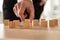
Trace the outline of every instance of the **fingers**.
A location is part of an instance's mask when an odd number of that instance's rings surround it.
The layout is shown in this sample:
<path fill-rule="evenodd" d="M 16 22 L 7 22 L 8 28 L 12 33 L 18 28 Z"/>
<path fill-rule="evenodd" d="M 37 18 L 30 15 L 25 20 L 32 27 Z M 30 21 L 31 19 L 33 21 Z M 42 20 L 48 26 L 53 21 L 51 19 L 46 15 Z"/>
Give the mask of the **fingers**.
<path fill-rule="evenodd" d="M 18 4 L 15 4 L 13 10 L 16 16 L 17 16 L 16 12 L 17 14 L 17 6 L 16 5 Z"/>
<path fill-rule="evenodd" d="M 29 17 L 31 23 L 34 18 L 34 8 L 33 4 L 29 5 L 27 8 L 27 12 L 28 12 L 30 16 Z"/>
<path fill-rule="evenodd" d="M 31 20 L 31 23 L 34 18 L 34 10 L 33 3 L 29 1 L 21 1 L 21 3 L 17 3 L 14 7 L 13 10 L 16 16 L 20 18 L 22 22 L 23 21 L 24 21 L 27 15 L 26 14 L 24 15 L 26 9 L 28 9 L 30 16 L 30 22 Z"/>
<path fill-rule="evenodd" d="M 22 6 L 22 3 L 19 3 L 15 4 L 15 5 L 13 9 L 14 12 L 16 16 L 20 18 L 22 20 L 26 19 L 25 18 L 24 12 L 25 8 L 23 4 Z"/>
<path fill-rule="evenodd" d="M 27 14 L 25 12 L 24 14 L 20 16 L 22 22 L 23 21 L 24 21 L 27 16 Z"/>
<path fill-rule="evenodd" d="M 31 23 L 34 18 L 34 8 L 31 8 L 30 15 L 30 21 Z"/>
<path fill-rule="evenodd" d="M 31 23 L 34 18 L 34 13 L 30 13 L 30 21 Z"/>
<path fill-rule="evenodd" d="M 20 4 L 18 3 L 17 2 L 14 6 L 13 10 L 16 16 L 19 17 L 19 8 Z"/>
<path fill-rule="evenodd" d="M 23 2 L 22 2 L 19 10 L 19 14 L 22 21 L 26 20 L 25 19 L 25 15 L 24 14 L 26 7 L 25 8 L 26 4 L 25 6 Z"/>

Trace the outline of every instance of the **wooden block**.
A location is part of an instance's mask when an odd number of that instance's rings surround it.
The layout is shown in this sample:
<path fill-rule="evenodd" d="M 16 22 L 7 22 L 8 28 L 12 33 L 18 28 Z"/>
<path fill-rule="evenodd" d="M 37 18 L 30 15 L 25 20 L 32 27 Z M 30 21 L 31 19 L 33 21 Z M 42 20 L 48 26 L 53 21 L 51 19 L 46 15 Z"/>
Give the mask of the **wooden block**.
<path fill-rule="evenodd" d="M 5 26 L 9 26 L 9 19 L 8 21 L 7 19 L 3 21 L 4 25 Z"/>
<path fill-rule="evenodd" d="M 54 20 L 49 20 L 49 26 L 52 27 L 58 26 L 58 19 L 52 19 Z"/>
<path fill-rule="evenodd" d="M 18 20 L 14 20 L 13 23 L 15 26 L 15 27 L 20 25 L 20 21 Z"/>
<path fill-rule="evenodd" d="M 31 24 L 29 19 L 25 19 L 24 23 L 23 21 L 24 27 L 24 28 L 28 29 L 32 27 L 30 26 L 33 24 Z"/>
<path fill-rule="evenodd" d="M 9 28 L 15 28 L 15 24 L 13 24 L 13 21 L 10 21 L 9 24 Z"/>
<path fill-rule="evenodd" d="M 39 21 L 36 19 L 34 19 L 33 22 L 33 26 L 39 26 Z"/>
<path fill-rule="evenodd" d="M 15 28 L 20 28 L 20 21 L 18 20 L 14 20 L 13 23 Z"/>
<path fill-rule="evenodd" d="M 47 21 L 45 20 L 41 20 L 40 25 L 40 27 L 48 27 Z"/>

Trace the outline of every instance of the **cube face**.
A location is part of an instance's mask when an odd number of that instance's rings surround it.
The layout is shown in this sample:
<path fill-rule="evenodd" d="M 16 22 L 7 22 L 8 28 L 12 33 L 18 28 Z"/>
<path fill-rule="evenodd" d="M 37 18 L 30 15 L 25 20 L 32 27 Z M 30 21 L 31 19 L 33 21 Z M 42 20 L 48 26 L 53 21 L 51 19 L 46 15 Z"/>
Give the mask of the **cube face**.
<path fill-rule="evenodd" d="M 49 20 L 49 26 L 52 27 L 58 26 L 58 20 L 56 19 L 52 19 L 54 20 Z"/>
<path fill-rule="evenodd" d="M 4 26 L 9 26 L 9 20 L 4 20 L 3 23 L 4 21 Z"/>
<path fill-rule="evenodd" d="M 39 26 L 39 21 L 36 19 L 32 21 L 34 22 L 32 23 L 34 27 L 35 26 Z"/>
<path fill-rule="evenodd" d="M 26 19 L 23 23 L 24 24 L 24 28 L 27 29 L 31 28 L 31 25 L 30 20 Z"/>
<path fill-rule="evenodd" d="M 10 21 L 9 24 L 9 28 L 15 28 L 15 24 L 13 24 L 13 21 Z"/>
<path fill-rule="evenodd" d="M 14 20 L 13 22 L 15 26 L 15 27 L 20 25 L 20 21 L 18 20 Z"/>
<path fill-rule="evenodd" d="M 41 20 L 40 25 L 40 27 L 48 27 L 48 24 L 46 20 Z"/>

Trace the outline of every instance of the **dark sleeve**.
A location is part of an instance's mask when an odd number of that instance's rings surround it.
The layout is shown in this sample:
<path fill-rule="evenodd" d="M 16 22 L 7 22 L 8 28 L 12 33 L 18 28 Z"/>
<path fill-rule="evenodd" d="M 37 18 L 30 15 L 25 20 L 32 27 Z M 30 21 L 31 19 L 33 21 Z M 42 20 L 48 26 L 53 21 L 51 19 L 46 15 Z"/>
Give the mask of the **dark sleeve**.
<path fill-rule="evenodd" d="M 42 1 L 40 0 L 33 0 L 33 4 L 36 5 L 40 5 L 38 4 Z"/>
<path fill-rule="evenodd" d="M 3 0 L 3 18 L 6 19 L 12 20 L 17 19 L 18 19 L 14 13 L 13 10 L 14 5 L 17 3 L 17 0 Z"/>
<path fill-rule="evenodd" d="M 15 3 L 17 3 L 17 0 L 3 0 L 3 10 L 7 9 L 6 10 L 12 9 Z"/>
<path fill-rule="evenodd" d="M 35 18 L 33 19 L 39 19 L 40 18 L 44 8 L 44 4 L 43 6 L 40 6 L 40 4 L 42 0 L 33 0 L 34 7 L 35 11 Z"/>

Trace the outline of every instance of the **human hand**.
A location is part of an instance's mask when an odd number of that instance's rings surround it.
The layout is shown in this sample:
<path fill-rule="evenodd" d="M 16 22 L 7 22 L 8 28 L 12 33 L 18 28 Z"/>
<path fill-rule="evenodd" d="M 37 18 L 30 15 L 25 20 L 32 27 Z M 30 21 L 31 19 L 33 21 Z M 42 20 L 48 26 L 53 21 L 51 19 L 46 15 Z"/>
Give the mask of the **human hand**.
<path fill-rule="evenodd" d="M 24 21 L 27 15 L 25 12 L 26 9 L 29 14 L 31 16 L 29 18 L 31 22 L 32 22 L 32 21 L 34 18 L 34 7 L 32 1 L 28 0 L 23 0 L 20 2 L 15 4 L 13 10 L 16 16 L 20 18 L 22 22 L 23 21 Z"/>

